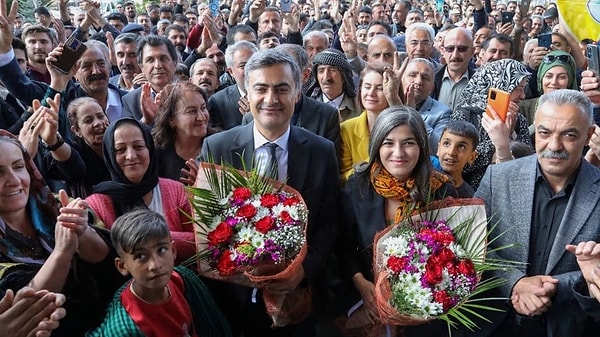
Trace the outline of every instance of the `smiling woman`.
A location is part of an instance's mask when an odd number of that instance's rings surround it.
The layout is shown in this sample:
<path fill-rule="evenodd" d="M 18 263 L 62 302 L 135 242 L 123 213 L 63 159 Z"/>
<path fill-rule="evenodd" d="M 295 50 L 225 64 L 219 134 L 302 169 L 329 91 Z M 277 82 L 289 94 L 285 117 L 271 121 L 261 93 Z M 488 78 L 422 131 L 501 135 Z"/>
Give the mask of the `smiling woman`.
<path fill-rule="evenodd" d="M 176 180 L 192 185 L 195 180 L 195 174 L 189 174 L 187 165 L 193 165 L 200 152 L 203 139 L 214 132 L 212 128 L 208 128 L 209 114 L 207 107 L 207 96 L 204 90 L 196 85 L 189 82 L 180 82 L 168 85 L 161 91 L 161 102 L 155 120 L 155 124 L 152 132 L 157 148 L 157 155 L 162 159 L 159 163 L 158 173 L 160 177 Z"/>
<path fill-rule="evenodd" d="M 59 329 L 53 332 L 52 336 L 81 336 L 89 329 L 99 324 L 105 308 L 113 293 L 124 280 L 115 273 L 113 262 L 115 255 L 109 249 L 110 236 L 108 232 L 100 228 L 89 226 L 90 219 L 86 209 L 87 203 L 79 198 L 69 202 L 66 193 L 61 192 L 61 203 L 53 196 L 27 152 L 16 138 L 0 129 L 0 214 L 0 286 L 0 298 L 9 289 L 15 291 L 28 285 L 36 290 L 46 289 L 53 292 L 64 292 L 69 300 L 64 304 L 69 316 L 61 322 Z"/>
<path fill-rule="evenodd" d="M 191 214 L 191 210 L 187 195 L 182 184 L 169 179 L 159 178 L 158 171 L 158 158 L 150 131 L 136 119 L 124 118 L 110 125 L 106 131 L 103 140 L 103 150 L 105 163 L 110 173 L 111 181 L 102 182 L 94 187 L 94 193 L 86 199 L 106 227 L 110 229 L 113 223 L 117 217 L 134 209 L 140 207 L 148 208 L 164 216 L 167 222 L 178 252 L 178 261 L 182 261 L 195 254 L 193 227 L 186 215 Z"/>

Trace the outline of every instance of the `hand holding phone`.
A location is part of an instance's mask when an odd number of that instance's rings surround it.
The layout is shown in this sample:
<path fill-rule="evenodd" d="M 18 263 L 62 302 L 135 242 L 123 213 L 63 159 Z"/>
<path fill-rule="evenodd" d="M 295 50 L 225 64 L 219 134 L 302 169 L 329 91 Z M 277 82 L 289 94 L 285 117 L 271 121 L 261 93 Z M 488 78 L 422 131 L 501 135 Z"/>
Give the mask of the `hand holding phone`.
<path fill-rule="evenodd" d="M 78 40 L 72 35 L 65 41 L 62 52 L 61 56 L 57 58 L 56 62 L 52 63 L 54 67 L 64 74 L 68 74 L 72 68 L 83 54 L 87 48 L 83 42 Z"/>
<path fill-rule="evenodd" d="M 291 8 L 292 0 L 281 0 L 281 11 L 284 13 L 289 13 L 291 12 Z"/>
<path fill-rule="evenodd" d="M 510 93 L 494 88 L 490 88 L 488 94 L 487 104 L 493 108 L 496 112 L 502 121 L 505 122 L 507 115 L 510 102 Z M 491 111 L 486 107 L 486 114 L 491 118 L 495 119 Z"/>
<path fill-rule="evenodd" d="M 596 76 L 600 75 L 600 50 L 598 46 L 592 44 L 588 44 L 586 47 L 586 56 L 588 65 L 588 69 L 592 71 L 596 74 Z"/>
<path fill-rule="evenodd" d="M 551 48 L 552 40 L 552 34 L 550 33 L 546 34 L 542 34 L 538 35 L 538 45 L 539 47 L 543 47 L 547 49 L 549 49 Z"/>

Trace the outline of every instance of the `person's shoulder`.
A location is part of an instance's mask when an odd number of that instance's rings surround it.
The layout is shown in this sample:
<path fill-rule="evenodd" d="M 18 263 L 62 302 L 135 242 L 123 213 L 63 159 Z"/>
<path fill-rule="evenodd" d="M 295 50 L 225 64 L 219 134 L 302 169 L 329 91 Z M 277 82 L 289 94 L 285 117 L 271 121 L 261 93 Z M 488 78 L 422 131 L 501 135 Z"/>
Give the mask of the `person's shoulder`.
<path fill-rule="evenodd" d="M 143 87 L 139 87 L 137 88 L 132 90 L 123 95 L 122 98 L 124 100 L 135 98 L 136 96 L 140 95 L 142 88 Z"/>
<path fill-rule="evenodd" d="M 290 137 L 295 137 L 300 140 L 301 137 L 308 141 L 308 142 L 312 143 L 311 146 L 324 147 L 334 147 L 333 142 L 325 138 L 303 128 L 294 126 L 291 126 L 291 130 Z"/>
<path fill-rule="evenodd" d="M 307 105 L 302 107 L 304 109 L 308 108 L 315 109 L 315 113 L 326 113 L 337 114 L 337 109 L 329 104 L 323 102 L 307 96 L 303 96 L 303 104 Z"/>

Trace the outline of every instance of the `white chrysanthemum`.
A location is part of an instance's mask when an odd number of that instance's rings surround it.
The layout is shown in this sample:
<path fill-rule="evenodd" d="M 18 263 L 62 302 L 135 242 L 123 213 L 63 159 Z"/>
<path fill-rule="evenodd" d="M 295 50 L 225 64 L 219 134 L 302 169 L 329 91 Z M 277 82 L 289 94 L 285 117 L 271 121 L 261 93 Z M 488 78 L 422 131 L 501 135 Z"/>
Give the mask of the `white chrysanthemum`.
<path fill-rule="evenodd" d="M 259 206 L 256 206 L 257 212 L 253 219 L 255 220 L 253 221 L 257 221 L 267 216 L 271 215 L 268 209 L 264 207 L 260 206 L 260 203 Z"/>
<path fill-rule="evenodd" d="M 256 238 L 258 233 L 255 229 L 246 227 L 244 227 L 240 229 L 240 230 L 237 234 L 238 237 L 240 242 L 245 242 L 243 241 L 251 242 Z"/>
<path fill-rule="evenodd" d="M 256 232 L 256 235 L 251 238 L 251 245 L 256 248 L 262 248 L 264 245 L 264 235 L 258 232 Z"/>
<path fill-rule="evenodd" d="M 397 237 L 390 237 L 383 241 L 385 248 L 384 254 L 387 256 L 405 256 L 408 252 L 408 242 L 404 236 Z"/>
<path fill-rule="evenodd" d="M 449 249 L 451 249 L 458 258 L 468 258 L 467 253 L 463 247 L 456 243 L 452 243 L 449 245 Z"/>
<path fill-rule="evenodd" d="M 209 224 L 211 229 L 215 229 L 218 225 L 220 223 L 224 220 L 223 219 L 221 216 L 217 215 L 218 216 L 214 216 L 211 220 L 211 223 Z"/>

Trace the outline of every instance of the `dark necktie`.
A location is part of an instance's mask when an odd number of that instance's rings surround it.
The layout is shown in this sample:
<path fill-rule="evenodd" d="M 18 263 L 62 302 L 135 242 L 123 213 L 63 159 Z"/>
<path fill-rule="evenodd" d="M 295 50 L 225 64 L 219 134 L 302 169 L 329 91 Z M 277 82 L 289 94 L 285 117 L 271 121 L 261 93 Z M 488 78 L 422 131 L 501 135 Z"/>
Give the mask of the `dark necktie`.
<path fill-rule="evenodd" d="M 265 143 L 264 145 L 268 151 L 269 155 L 266 169 L 267 169 L 266 173 L 270 178 L 278 180 L 278 163 L 277 159 L 276 152 L 278 146 L 276 143 L 272 143 L 268 142 L 270 143 Z"/>

